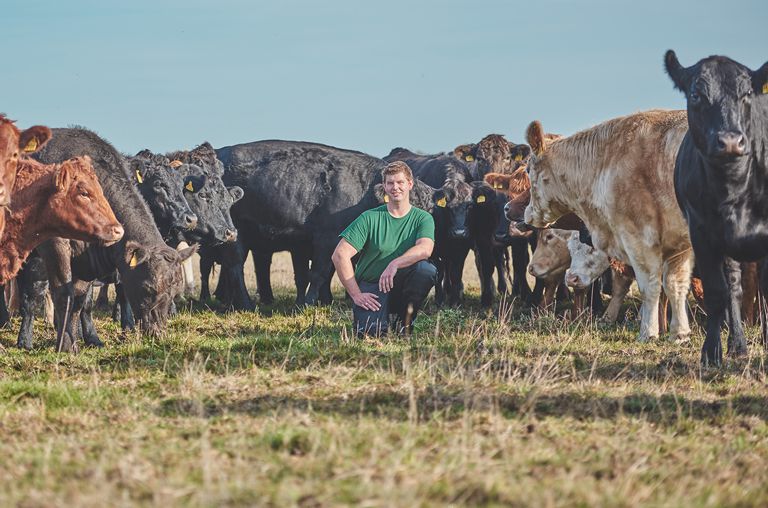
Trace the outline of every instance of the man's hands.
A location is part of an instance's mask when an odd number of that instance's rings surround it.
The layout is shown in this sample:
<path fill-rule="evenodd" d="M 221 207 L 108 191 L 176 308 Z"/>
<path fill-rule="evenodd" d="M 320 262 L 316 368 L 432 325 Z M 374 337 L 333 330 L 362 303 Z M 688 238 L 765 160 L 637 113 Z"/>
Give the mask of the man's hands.
<path fill-rule="evenodd" d="M 397 269 L 393 261 L 388 265 L 382 273 L 379 280 L 379 290 L 383 292 L 383 293 L 387 293 L 392 290 Z"/>
<path fill-rule="evenodd" d="M 373 311 L 378 311 L 382 305 L 378 301 L 378 295 L 371 293 L 359 293 L 355 296 L 351 296 L 354 304 L 366 310 Z"/>

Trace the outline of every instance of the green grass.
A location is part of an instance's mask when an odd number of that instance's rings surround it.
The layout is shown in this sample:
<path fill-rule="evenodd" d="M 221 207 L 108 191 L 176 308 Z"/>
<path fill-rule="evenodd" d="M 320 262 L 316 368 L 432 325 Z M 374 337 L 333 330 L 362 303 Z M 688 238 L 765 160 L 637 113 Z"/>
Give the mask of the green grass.
<path fill-rule="evenodd" d="M 768 504 L 768 390 L 764 353 L 756 342 L 758 330 L 750 330 L 750 357 L 727 361 L 722 369 L 701 369 L 698 359 L 703 334 L 697 325 L 691 345 L 679 346 L 660 340 L 645 345 L 634 341 L 638 326 L 632 319 L 617 327 L 562 320 L 550 314 L 536 318 L 517 305 L 509 312 L 481 313 L 473 290 L 464 309 L 431 309 L 418 320 L 415 337 L 360 341 L 351 339 L 349 306 L 343 301 L 328 308 L 292 310 L 292 291 L 281 289 L 275 306 L 256 313 L 214 314 L 201 306 L 174 317 L 165 336 L 152 340 L 130 335 L 121 339 L 116 325 L 101 315 L 96 323 L 108 346 L 101 350 L 86 349 L 78 355 L 55 355 L 53 334 L 39 323 L 33 352 L 15 349 L 15 328 L 0 332 L 0 503 L 4 506 L 88 506 L 141 505 L 179 506 L 298 505 L 428 506 L 432 505 L 595 506 L 707 506 Z"/>

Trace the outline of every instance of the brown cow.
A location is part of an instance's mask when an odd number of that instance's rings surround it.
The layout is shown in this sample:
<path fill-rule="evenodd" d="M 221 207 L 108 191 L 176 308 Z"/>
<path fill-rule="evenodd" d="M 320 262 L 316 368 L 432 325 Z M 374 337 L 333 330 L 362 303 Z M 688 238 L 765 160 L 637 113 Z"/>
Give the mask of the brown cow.
<path fill-rule="evenodd" d="M 454 156 L 465 163 L 469 168 L 471 173 L 475 179 L 483 179 L 486 174 L 491 173 L 513 174 L 519 168 L 525 166 L 530 156 L 530 146 L 523 144 L 519 145 L 506 140 L 503 135 L 491 134 L 484 137 L 479 143 L 460 145 L 454 149 Z"/>
<path fill-rule="evenodd" d="M 567 243 L 572 233 L 578 235 L 578 232 L 554 228 L 548 228 L 540 232 L 537 247 L 532 256 L 528 269 L 530 273 L 544 284 L 543 300 L 541 306 L 546 309 L 554 308 L 557 291 L 561 286 L 565 288 L 564 276 L 571 263 L 571 258 Z M 574 288 L 574 317 L 580 315 L 584 310 L 587 287 Z"/>
<path fill-rule="evenodd" d="M 0 284 L 5 284 L 16 275 L 31 251 L 42 242 L 54 237 L 68 238 L 85 241 L 98 241 L 110 246 L 123 237 L 123 231 L 104 195 L 89 158 L 85 156 L 72 159 L 59 164 L 44 164 L 31 160 L 19 161 L 5 233 L 0 241 Z"/>
<path fill-rule="evenodd" d="M 49 128 L 42 126 L 33 126 L 21 132 L 10 120 L 0 113 L 0 208 L 9 206 L 13 187 L 17 172 L 17 166 L 24 154 L 32 153 L 40 149 L 51 137 L 51 132 Z M 0 213 L 0 237 L 2 234 L 5 223 L 5 214 Z"/>
<path fill-rule="evenodd" d="M 687 116 L 684 111 L 666 111 L 654 110 L 611 120 L 545 146 L 541 124 L 534 121 L 528 128 L 527 139 L 534 153 L 528 166 L 531 183 L 531 201 L 525 211 L 525 222 L 543 228 L 569 212 L 576 213 L 587 224 L 595 247 L 633 267 L 643 297 L 642 318 L 638 339 L 643 342 L 659 335 L 659 324 L 657 311 L 662 283 L 672 306 L 671 334 L 674 339 L 686 339 L 690 334 L 686 304 L 693 258 L 687 224 L 678 206 L 672 182 L 676 155 L 688 127 Z"/>

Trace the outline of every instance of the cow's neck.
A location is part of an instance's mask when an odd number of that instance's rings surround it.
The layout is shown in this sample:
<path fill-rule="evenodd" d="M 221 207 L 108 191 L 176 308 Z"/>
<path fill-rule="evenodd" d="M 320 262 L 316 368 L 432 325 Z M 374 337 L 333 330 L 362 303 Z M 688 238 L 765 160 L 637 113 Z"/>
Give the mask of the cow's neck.
<path fill-rule="evenodd" d="M 47 208 L 51 192 L 49 188 L 53 187 L 52 174 L 43 172 L 40 177 L 30 180 L 18 179 L 13 191 L 11 208 L 5 214 L 6 222 L 5 229 L 0 240 L 0 284 L 5 284 L 15 277 L 26 259 L 34 248 L 54 235 L 50 233 L 49 225 L 42 218 L 42 212 Z"/>

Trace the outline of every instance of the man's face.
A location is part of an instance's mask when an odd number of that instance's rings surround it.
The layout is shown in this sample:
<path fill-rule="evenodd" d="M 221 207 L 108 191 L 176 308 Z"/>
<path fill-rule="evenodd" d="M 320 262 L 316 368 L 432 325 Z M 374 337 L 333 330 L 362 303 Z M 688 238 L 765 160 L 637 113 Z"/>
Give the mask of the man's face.
<path fill-rule="evenodd" d="M 408 200 L 410 190 L 413 188 L 413 182 L 408 180 L 404 173 L 400 172 L 393 175 L 386 175 L 384 183 L 384 190 L 391 203 L 398 203 L 403 202 Z"/>

